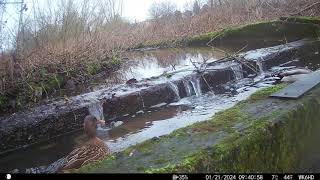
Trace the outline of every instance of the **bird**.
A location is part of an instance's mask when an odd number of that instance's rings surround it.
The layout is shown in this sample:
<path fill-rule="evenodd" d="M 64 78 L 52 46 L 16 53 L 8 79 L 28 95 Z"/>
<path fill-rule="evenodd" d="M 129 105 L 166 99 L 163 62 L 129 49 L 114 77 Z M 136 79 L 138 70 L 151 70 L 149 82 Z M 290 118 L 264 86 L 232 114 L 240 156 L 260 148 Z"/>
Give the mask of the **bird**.
<path fill-rule="evenodd" d="M 89 139 L 89 141 L 84 145 L 80 147 L 75 149 L 68 155 L 67 155 L 58 171 L 60 173 L 66 173 L 80 168 L 81 167 L 90 163 L 100 161 L 104 159 L 112 154 L 111 150 L 107 147 L 103 141 L 97 137 L 96 128 L 97 128 L 97 124 L 104 123 L 100 120 L 97 120 L 94 116 L 90 115 L 89 115 L 85 117 L 83 125 L 84 126 L 84 130 Z"/>

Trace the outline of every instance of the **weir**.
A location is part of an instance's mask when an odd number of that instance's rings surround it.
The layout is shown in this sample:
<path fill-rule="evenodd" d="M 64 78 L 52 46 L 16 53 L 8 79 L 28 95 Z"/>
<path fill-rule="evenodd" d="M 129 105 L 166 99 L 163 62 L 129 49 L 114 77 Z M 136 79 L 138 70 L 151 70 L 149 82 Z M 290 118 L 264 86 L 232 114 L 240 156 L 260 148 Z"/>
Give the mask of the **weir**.
<path fill-rule="evenodd" d="M 0 151 L 2 154 L 20 148 L 25 148 L 32 144 L 49 140 L 65 133 L 71 133 L 82 128 L 83 118 L 90 113 L 97 116 L 102 110 L 106 120 L 110 120 L 127 115 L 133 115 L 138 111 L 150 109 L 151 107 L 161 103 L 171 103 L 183 98 L 195 95 L 199 97 L 209 91 L 214 91 L 215 94 L 222 93 L 221 85 L 225 84 L 232 81 L 238 81 L 246 77 L 250 74 L 257 76 L 254 71 L 245 65 L 236 61 L 237 59 L 256 67 L 259 73 L 269 69 L 275 66 L 299 58 L 301 63 L 307 59 L 314 56 L 315 52 L 319 52 L 319 41 L 311 40 L 303 40 L 283 45 L 255 50 L 240 54 L 235 57 L 225 58 L 216 62 L 209 64 L 208 70 L 204 72 L 201 76 L 195 71 L 190 71 L 190 73 L 174 74 L 170 78 L 161 76 L 142 80 L 130 86 L 125 84 L 119 85 L 114 87 L 76 96 L 70 98 L 70 101 L 58 100 L 41 106 L 26 110 L 7 116 L 0 118 Z"/>

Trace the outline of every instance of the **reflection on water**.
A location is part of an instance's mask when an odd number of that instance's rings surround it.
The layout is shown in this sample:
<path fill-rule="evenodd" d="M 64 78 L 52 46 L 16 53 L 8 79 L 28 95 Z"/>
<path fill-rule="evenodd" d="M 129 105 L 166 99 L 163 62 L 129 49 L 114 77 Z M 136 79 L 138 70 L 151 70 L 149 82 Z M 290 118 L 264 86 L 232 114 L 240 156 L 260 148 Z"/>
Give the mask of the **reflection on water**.
<path fill-rule="evenodd" d="M 171 118 L 175 116 L 180 112 L 182 111 L 182 107 L 171 106 L 164 109 L 160 109 L 156 111 L 148 112 L 144 112 L 144 114 L 138 114 L 134 116 L 136 117 L 129 117 L 121 119 L 118 119 L 124 122 L 124 124 L 118 127 L 114 128 L 109 131 L 109 138 L 111 138 L 106 141 L 116 142 L 118 138 L 125 137 L 131 134 L 139 132 L 143 129 L 146 128 L 150 127 L 153 123 L 155 121 L 159 121 Z"/>
<path fill-rule="evenodd" d="M 14 169 L 19 169 L 20 172 L 25 172 L 25 169 L 33 167 L 37 167 L 46 166 L 65 156 L 73 150 L 73 149 L 82 145 L 88 140 L 86 136 L 82 130 L 76 133 L 58 138 L 54 140 L 49 143 L 48 142 L 35 145 L 26 149 L 17 151 L 0 157 L 0 172 L 8 172 Z M 155 121 L 159 121 L 171 118 L 175 116 L 182 111 L 181 107 L 172 106 L 167 108 L 163 108 L 147 112 L 138 114 L 134 117 L 129 116 L 116 119 L 119 121 L 125 122 L 121 126 L 114 128 L 109 131 L 103 133 L 108 133 L 108 135 L 102 135 L 98 136 L 105 141 L 116 143 L 118 139 L 124 138 L 132 134 L 137 133 L 146 128 L 150 127 Z"/>
<path fill-rule="evenodd" d="M 158 76 L 166 72 L 171 71 L 182 68 L 188 66 L 193 66 L 191 62 L 200 63 L 207 61 L 213 61 L 223 57 L 225 55 L 220 51 L 216 51 L 210 48 L 191 48 L 161 49 L 143 52 L 132 52 L 126 56 L 130 59 L 126 68 L 122 70 L 121 74 L 123 74 L 126 80 L 133 78 L 140 80 L 145 78 L 149 78 L 154 76 Z"/>
<path fill-rule="evenodd" d="M 114 85 L 115 84 L 123 83 L 132 78 L 139 80 L 156 76 L 158 76 L 166 72 L 193 66 L 192 62 L 196 63 L 200 63 L 204 61 L 214 61 L 224 56 L 224 54 L 218 51 L 214 51 L 210 48 L 184 48 L 180 49 L 169 49 L 155 50 L 144 52 L 129 52 L 126 56 L 129 58 L 122 68 L 111 76 L 107 78 L 102 78 L 98 79 L 88 86 L 83 88 L 88 89 L 86 90 L 80 89 L 78 93 L 88 91 L 92 91 Z M 81 132 L 59 138 L 48 143 L 39 144 L 29 148 L 20 150 L 10 154 L 0 157 L 0 172 L 7 172 L 17 168 L 24 173 L 26 168 L 37 167 L 49 164 L 65 156 L 75 148 L 86 142 L 86 137 L 81 130 Z M 155 125 L 157 121 L 165 121 L 169 119 L 173 120 L 186 108 L 183 106 L 170 106 L 165 108 L 159 108 L 151 112 L 144 112 L 133 116 L 123 117 L 116 120 L 124 122 L 123 124 L 108 131 L 108 135 L 100 138 L 105 140 L 112 150 L 119 151 L 130 144 L 124 144 L 123 140 L 133 134 L 136 134 Z M 98 104 L 94 104 L 91 108 L 89 108 L 92 115 L 99 117 L 101 116 L 101 108 Z M 139 139 L 149 138 L 149 136 L 153 136 L 152 133 Z"/>
<path fill-rule="evenodd" d="M 127 57 L 121 69 L 109 76 L 105 78 L 101 78 L 97 79 L 87 86 L 91 91 L 97 90 L 114 86 L 116 84 L 121 84 L 133 78 L 139 81 L 143 79 L 161 75 L 166 72 L 172 71 L 178 69 L 183 69 L 187 67 L 193 67 L 192 62 L 197 63 L 201 63 L 204 61 L 214 61 L 221 58 L 225 56 L 223 52 L 215 50 L 211 48 L 202 47 L 200 48 L 183 48 L 161 49 L 146 51 L 140 51 L 128 52 L 125 56 Z"/>

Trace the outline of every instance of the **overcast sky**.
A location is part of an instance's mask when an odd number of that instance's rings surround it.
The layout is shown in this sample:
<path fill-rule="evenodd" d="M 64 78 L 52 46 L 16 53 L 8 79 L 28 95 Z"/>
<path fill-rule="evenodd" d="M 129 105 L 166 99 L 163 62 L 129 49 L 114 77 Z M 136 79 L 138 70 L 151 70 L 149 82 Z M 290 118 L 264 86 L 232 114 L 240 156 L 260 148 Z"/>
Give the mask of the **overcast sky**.
<path fill-rule="evenodd" d="M 123 9 L 122 16 L 128 20 L 132 22 L 136 21 L 140 22 L 145 20 L 149 18 L 148 10 L 154 1 L 155 2 L 169 1 L 167 0 L 123 0 Z M 19 16 L 19 9 L 20 9 L 19 5 L 7 5 L 7 7 L 3 17 L 2 18 L 3 21 L 0 27 L 1 27 L 0 42 L 5 43 L 10 43 L 10 39 L 16 34 L 11 32 L 16 32 L 18 28 Z M 38 8 L 46 8 L 47 0 L 24 0 L 28 8 L 28 10 L 24 13 L 24 17 L 28 19 L 28 16 L 32 16 L 33 10 L 33 3 L 38 4 Z M 186 4 L 191 4 L 194 0 L 168 0 L 175 4 L 179 10 L 184 10 Z M 60 2 L 64 0 L 49 0 L 53 5 L 56 2 Z M 22 0 L 7 0 L 7 2 L 19 2 Z M 77 0 L 75 0 L 76 4 Z M 95 0 L 98 1 L 100 0 Z"/>
<path fill-rule="evenodd" d="M 124 4 L 123 16 L 132 20 L 142 21 L 148 18 L 148 10 L 150 6 L 153 2 L 160 2 L 165 0 L 123 0 Z M 192 0 L 169 0 L 174 3 L 177 4 L 178 9 L 182 10 L 183 9 L 185 4 L 190 2 Z"/>

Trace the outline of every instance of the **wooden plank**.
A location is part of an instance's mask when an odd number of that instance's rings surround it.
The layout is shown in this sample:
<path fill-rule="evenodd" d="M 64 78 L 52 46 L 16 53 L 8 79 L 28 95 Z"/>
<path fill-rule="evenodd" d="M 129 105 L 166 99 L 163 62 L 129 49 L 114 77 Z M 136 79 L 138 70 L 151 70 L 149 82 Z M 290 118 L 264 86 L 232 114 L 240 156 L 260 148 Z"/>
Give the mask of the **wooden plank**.
<path fill-rule="evenodd" d="M 296 99 L 300 97 L 307 92 L 320 83 L 320 70 L 319 70 L 307 75 L 306 77 L 302 79 L 297 81 L 278 92 L 275 93 L 270 96 L 271 97 L 284 98 Z"/>

